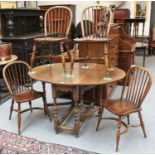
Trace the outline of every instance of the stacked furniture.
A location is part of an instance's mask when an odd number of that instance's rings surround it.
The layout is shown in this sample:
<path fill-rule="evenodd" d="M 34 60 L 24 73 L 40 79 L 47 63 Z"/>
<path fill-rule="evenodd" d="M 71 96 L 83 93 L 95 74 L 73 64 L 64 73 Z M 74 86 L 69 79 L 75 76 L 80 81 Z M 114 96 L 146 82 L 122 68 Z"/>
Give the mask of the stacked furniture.
<path fill-rule="evenodd" d="M 12 42 L 12 53 L 17 55 L 19 59 L 24 60 L 30 63 L 30 57 L 32 50 L 33 42 L 34 38 L 44 36 L 43 29 L 43 21 L 42 19 L 46 10 L 50 7 L 54 7 L 56 5 L 51 5 L 49 6 L 40 6 L 40 8 L 44 10 L 24 9 L 0 9 L 1 18 L 2 34 L 2 41 Z M 134 61 L 134 40 L 130 37 L 128 36 L 124 30 L 124 27 L 122 27 L 122 24 L 113 24 L 110 29 L 109 36 L 111 38 L 108 43 L 108 50 L 110 54 L 109 61 L 112 66 L 116 66 L 126 71 L 128 70 L 131 65 Z M 80 57 L 87 56 L 85 52 L 87 50 L 88 50 L 89 52 L 88 56 L 102 56 L 102 45 L 99 46 L 97 45 L 94 46 L 91 42 L 87 48 L 87 49 L 84 47 L 83 43 L 79 43 L 79 51 L 83 51 L 79 54 Z M 106 98 L 110 96 L 115 85 L 116 84 L 108 84 L 104 90 L 104 97 Z M 75 6 L 73 5 L 66 4 L 65 6 L 71 9 L 73 14 L 72 25 L 76 24 L 75 23 Z M 72 39 L 74 35 L 74 31 L 71 27 L 71 30 L 69 36 L 71 36 L 70 39 Z M 121 13 L 116 13 L 116 19 L 121 18 L 120 14 L 122 14 L 122 10 Z M 47 49 L 43 47 L 39 47 L 40 51 L 47 50 Z M 123 13 L 126 18 L 127 13 Z M 129 12 L 126 9 L 125 12 Z M 118 11 L 120 10 L 115 10 Z M 42 18 L 39 17 L 41 16 Z"/>
<path fill-rule="evenodd" d="M 130 67 L 134 62 L 134 56 L 135 44 L 135 40 L 129 36 L 127 34 L 124 30 L 124 28 L 119 24 L 112 24 L 110 28 L 109 36 L 109 40 L 107 44 L 107 49 L 109 53 L 109 64 L 114 67 L 118 67 L 122 69 L 127 72 Z M 79 57 L 89 56 L 90 57 L 103 57 L 104 55 L 104 44 L 100 42 L 92 42 L 88 41 L 82 42 L 79 41 L 78 43 L 79 53 Z M 111 96 L 114 89 L 116 85 L 116 83 L 110 83 L 103 87 L 103 98 L 107 98 Z M 92 96 L 92 95 L 89 91 L 88 94 L 86 92 L 85 96 L 86 100 Z M 97 95 L 96 98 L 98 98 L 99 99 Z"/>

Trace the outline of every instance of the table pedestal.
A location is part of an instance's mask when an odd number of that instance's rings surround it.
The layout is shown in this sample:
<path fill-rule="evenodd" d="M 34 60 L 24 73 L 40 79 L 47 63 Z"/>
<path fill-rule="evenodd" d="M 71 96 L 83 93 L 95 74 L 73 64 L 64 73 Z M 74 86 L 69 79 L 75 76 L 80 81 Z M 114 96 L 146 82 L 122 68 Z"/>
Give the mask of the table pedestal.
<path fill-rule="evenodd" d="M 56 133 L 58 133 L 61 131 L 70 131 L 74 133 L 78 137 L 80 129 L 85 121 L 87 117 L 88 117 L 98 110 L 98 107 L 94 107 L 94 102 L 85 108 L 84 105 L 83 97 L 85 90 L 91 89 L 93 87 L 79 86 L 72 86 L 52 85 L 52 92 L 54 103 L 54 125 Z M 61 120 L 60 120 L 58 112 L 57 98 L 61 95 L 62 91 L 64 94 L 64 92 L 68 93 L 69 91 L 72 95 L 72 103 L 68 109 L 64 113 Z M 67 126 L 67 119 L 73 114 L 74 116 L 74 124 L 71 128 L 71 126 Z M 95 93 L 94 95 L 94 101 L 95 99 Z"/>

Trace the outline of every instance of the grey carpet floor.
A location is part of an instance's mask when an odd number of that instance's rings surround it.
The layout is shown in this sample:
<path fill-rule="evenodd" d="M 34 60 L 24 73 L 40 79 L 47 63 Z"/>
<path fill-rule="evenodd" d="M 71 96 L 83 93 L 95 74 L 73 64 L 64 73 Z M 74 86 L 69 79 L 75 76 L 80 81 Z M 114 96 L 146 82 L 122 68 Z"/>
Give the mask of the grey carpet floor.
<path fill-rule="evenodd" d="M 46 115 L 44 115 L 43 111 L 34 111 L 32 114 L 28 112 L 22 115 L 22 124 L 21 129 L 22 135 L 38 139 L 38 140 L 43 141 L 60 144 L 71 146 L 90 151 L 100 153 L 115 153 L 115 147 L 116 139 L 115 141 L 116 126 L 116 122 L 105 120 L 103 120 L 100 126 L 100 130 L 97 132 L 95 131 L 96 125 L 96 116 L 95 114 L 91 117 L 87 119 L 80 131 L 80 135 L 77 139 L 73 134 L 69 133 L 63 132 L 59 134 L 55 134 L 53 123 L 49 121 Z M 143 108 L 143 112 L 142 112 L 146 128 L 147 135 L 147 139 L 144 138 L 141 128 L 130 128 L 127 134 L 122 136 L 120 142 L 120 149 L 119 153 L 155 153 L 155 92 L 154 94 L 155 86 L 154 81 L 149 93 L 144 101 L 142 108 Z M 16 114 L 14 112 L 11 120 L 8 119 L 9 115 L 10 99 L 2 105 L 0 105 L 0 128 L 5 130 L 17 133 L 17 119 Z M 146 66 L 150 71 L 153 77 L 153 81 L 155 78 L 155 57 L 146 57 Z M 120 96 L 120 91 L 122 87 L 118 86 L 113 94 L 113 98 L 116 98 Z M 51 87 L 48 83 L 47 88 L 47 92 L 48 100 L 52 102 L 51 93 Z M 131 123 L 139 122 L 138 117 L 135 113 L 131 117 Z M 142 59 L 141 57 L 136 57 L 136 61 L 135 61 L 137 65 L 141 65 Z M 35 87 L 37 90 L 41 90 L 41 86 L 40 82 L 35 83 Z M 38 105 L 42 106 L 41 100 L 37 100 L 33 102 L 33 105 Z M 104 115 L 111 116 L 109 112 L 105 111 Z M 53 115 L 53 110 L 54 109 L 50 108 L 51 115 Z M 27 106 L 26 103 L 23 108 Z"/>

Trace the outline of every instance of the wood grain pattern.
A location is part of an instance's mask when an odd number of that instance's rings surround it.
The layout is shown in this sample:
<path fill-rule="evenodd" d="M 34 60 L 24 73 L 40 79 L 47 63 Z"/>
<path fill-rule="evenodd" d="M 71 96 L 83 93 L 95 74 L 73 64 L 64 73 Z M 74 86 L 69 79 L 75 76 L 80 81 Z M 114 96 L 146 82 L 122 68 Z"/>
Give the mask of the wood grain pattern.
<path fill-rule="evenodd" d="M 109 80 L 104 80 L 105 72 L 105 66 L 101 64 L 92 63 L 88 63 L 89 68 L 87 69 L 83 69 L 83 67 L 84 63 L 75 63 L 72 75 L 74 77 L 67 77 L 65 76 L 63 71 L 63 67 L 61 63 L 56 63 L 58 64 L 52 64 L 50 67 L 50 64 L 46 65 L 39 66 L 34 68 L 33 67 L 30 73 L 29 73 L 31 77 L 38 80 L 43 81 L 54 84 L 65 85 L 98 85 L 102 84 L 109 83 L 116 81 L 125 77 L 125 72 L 117 68 L 114 68 L 114 71 L 109 71 L 109 75 L 112 79 L 108 81 Z M 70 63 L 66 63 L 66 69 L 67 73 L 70 73 Z"/>
<path fill-rule="evenodd" d="M 32 78 L 45 82 L 52 83 L 52 92 L 54 104 L 54 126 L 56 133 L 60 132 L 61 131 L 67 131 L 74 132 L 77 137 L 79 134 L 80 129 L 87 117 L 91 115 L 97 110 L 94 106 L 95 100 L 88 108 L 89 109 L 85 109 L 83 105 L 84 99 L 83 101 L 83 96 L 85 91 L 93 88 L 94 86 L 99 85 L 99 86 L 107 83 L 114 82 L 121 79 L 125 77 L 125 72 L 117 68 L 113 68 L 115 69 L 109 73 L 112 79 L 110 80 L 105 80 L 104 78 L 106 71 L 105 66 L 102 64 L 91 63 L 87 63 L 87 67 L 85 67 L 85 62 L 80 62 L 82 63 L 75 62 L 73 66 L 72 64 L 73 63 L 66 63 L 66 76 L 64 73 L 63 68 L 63 64 L 61 63 L 44 65 L 32 68 L 30 73 L 29 74 Z M 59 110 L 58 106 L 57 99 L 61 93 L 62 92 L 72 93 L 72 104 L 68 109 L 63 115 L 61 118 L 58 114 L 58 110 Z M 74 123 L 72 127 L 67 125 L 66 121 L 73 113 L 74 115 Z M 102 93 L 100 93 L 100 100 L 99 102 L 103 101 L 102 100 Z M 95 99 L 95 95 L 93 90 L 93 95 L 94 101 Z M 80 108 L 78 105 L 78 100 L 80 103 Z M 72 70 L 72 74 L 70 74 L 71 72 L 70 71 Z"/>

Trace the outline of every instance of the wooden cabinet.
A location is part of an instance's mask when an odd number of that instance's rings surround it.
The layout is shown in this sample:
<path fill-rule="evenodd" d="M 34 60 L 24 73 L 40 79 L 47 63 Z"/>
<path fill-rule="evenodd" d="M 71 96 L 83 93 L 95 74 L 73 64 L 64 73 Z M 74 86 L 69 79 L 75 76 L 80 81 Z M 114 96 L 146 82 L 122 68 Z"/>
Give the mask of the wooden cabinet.
<path fill-rule="evenodd" d="M 8 42 L 12 43 L 12 54 L 14 54 L 18 56 L 18 60 L 23 60 L 29 62 L 30 60 L 30 53 L 32 52 L 33 38 L 38 37 L 43 35 L 43 33 L 41 33 L 42 29 L 41 25 L 40 24 L 40 16 L 44 16 L 45 11 L 44 10 L 28 9 L 0 9 L 1 23 L 1 32 L 2 36 L 1 40 L 4 42 Z M 0 75 L 0 103 L 5 101 L 10 96 L 7 90 L 3 80 L 2 75 Z M 2 71 L 2 66 L 0 69 L 1 73 Z"/>
<path fill-rule="evenodd" d="M 105 48 L 104 47 L 106 43 L 107 45 L 107 46 L 109 54 L 109 62 L 111 65 L 112 66 L 119 66 L 119 35 L 115 34 L 117 35 L 110 35 L 108 39 L 110 40 L 107 42 L 102 41 L 104 42 L 87 41 L 78 42 L 79 52 L 79 57 L 87 57 L 85 56 L 92 57 L 104 57 L 105 52 Z M 116 83 L 109 83 L 111 84 L 104 85 L 102 89 L 103 89 L 103 93 L 102 95 L 104 99 L 110 97 L 116 85 Z M 92 90 L 88 90 L 84 95 L 84 100 L 88 100 L 92 99 L 93 101 L 93 92 Z M 96 102 L 98 105 L 99 99 L 99 89 L 97 86 L 95 89 L 96 98 Z M 104 64 L 103 60 L 98 60 L 95 62 Z"/>
<path fill-rule="evenodd" d="M 40 16 L 44 17 L 45 10 L 29 9 L 0 9 L 1 20 L 2 36 L 2 41 L 7 42 L 11 42 L 12 44 L 12 53 L 17 55 L 19 60 L 24 60 L 28 62 L 30 61 L 30 54 L 32 51 L 33 40 L 34 38 L 43 36 L 42 27 L 40 22 Z"/>
<path fill-rule="evenodd" d="M 28 34 L 41 32 L 40 16 L 44 16 L 45 11 L 44 10 L 28 9 L 0 9 L 1 21 L 2 37 L 11 37 L 20 36 Z"/>
<path fill-rule="evenodd" d="M 108 50 L 109 60 L 110 65 L 113 66 L 118 67 L 122 69 L 123 69 L 126 73 L 132 64 L 133 64 L 134 60 L 134 53 L 135 41 L 125 33 L 124 28 L 118 24 L 113 24 L 111 27 L 109 38 L 109 40 L 107 43 Z M 83 57 L 87 56 L 92 57 L 103 57 L 104 55 L 104 42 L 96 42 L 84 41 L 78 43 L 79 49 L 79 57 Z M 117 83 L 109 83 L 111 84 L 104 85 L 102 89 L 103 89 L 103 99 L 110 97 Z M 87 91 L 84 95 L 84 99 L 87 100 L 92 99 L 93 101 L 93 91 L 91 90 L 89 91 Z M 95 88 L 96 96 L 96 103 L 100 102 L 99 101 L 99 88 L 97 87 Z M 122 84 L 122 81 L 121 83 L 118 84 Z"/>
<path fill-rule="evenodd" d="M 130 18 L 130 10 L 128 9 L 118 9 L 114 10 L 114 21 L 115 23 L 119 23 L 123 25 L 125 24 L 124 21 L 125 18 Z"/>
<path fill-rule="evenodd" d="M 119 42 L 118 44 L 112 43 L 111 46 L 116 46 L 114 47 L 118 46 L 119 53 L 118 51 L 117 55 L 118 65 L 115 65 L 122 69 L 126 72 L 127 72 L 130 67 L 134 62 L 134 57 L 135 43 L 136 45 L 135 39 L 134 39 L 127 35 L 127 33 L 125 31 L 123 26 L 118 24 L 119 25 L 115 24 L 118 25 L 114 28 L 110 30 L 111 35 L 112 34 L 116 34 L 115 35 L 117 34 L 119 38 Z M 115 57 L 113 53 L 111 56 L 111 57 Z"/>
<path fill-rule="evenodd" d="M 119 55 L 119 68 L 123 69 L 126 73 L 130 67 L 134 62 L 134 52 L 120 52 Z"/>

